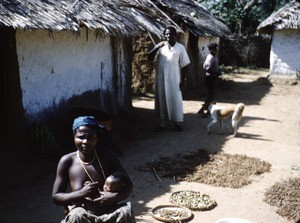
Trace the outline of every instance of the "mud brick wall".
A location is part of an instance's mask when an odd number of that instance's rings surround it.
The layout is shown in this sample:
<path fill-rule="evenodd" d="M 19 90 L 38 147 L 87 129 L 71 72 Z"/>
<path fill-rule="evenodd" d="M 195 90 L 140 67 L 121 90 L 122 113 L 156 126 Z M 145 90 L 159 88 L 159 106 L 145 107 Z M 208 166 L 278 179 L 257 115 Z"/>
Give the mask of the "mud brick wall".
<path fill-rule="evenodd" d="M 155 70 L 156 66 L 155 63 L 147 60 L 147 56 L 148 52 L 152 49 L 154 45 L 151 40 L 149 36 L 146 34 L 135 38 L 133 42 L 133 51 L 132 76 L 132 91 L 134 94 L 138 94 L 153 93 L 154 91 Z M 160 40 L 156 40 L 156 44 L 158 41 Z"/>

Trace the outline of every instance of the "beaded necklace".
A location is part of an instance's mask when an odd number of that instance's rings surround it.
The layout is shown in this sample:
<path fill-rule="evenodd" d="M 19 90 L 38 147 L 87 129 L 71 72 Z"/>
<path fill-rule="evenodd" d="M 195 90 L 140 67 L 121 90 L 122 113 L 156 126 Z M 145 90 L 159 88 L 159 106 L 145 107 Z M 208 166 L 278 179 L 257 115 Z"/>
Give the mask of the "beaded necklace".
<path fill-rule="evenodd" d="M 77 156 L 80 162 L 81 163 L 85 165 L 88 165 L 92 163 L 93 162 L 94 162 L 96 156 L 96 152 L 94 152 L 94 155 L 91 161 L 89 162 L 84 162 L 84 161 L 80 159 L 79 152 L 78 150 L 77 152 Z"/>
<path fill-rule="evenodd" d="M 104 179 L 106 179 L 106 175 L 105 174 L 101 163 L 97 153 L 98 152 L 94 151 L 94 156 L 91 162 L 83 162 L 80 157 L 79 154 L 79 150 L 77 150 L 77 156 L 79 160 L 81 165 L 89 178 L 91 181 L 92 182 L 97 182 L 93 180 L 93 179 L 84 165 L 88 165 L 92 163 L 94 161 L 95 157 L 96 157 L 101 170 L 103 175 Z"/>

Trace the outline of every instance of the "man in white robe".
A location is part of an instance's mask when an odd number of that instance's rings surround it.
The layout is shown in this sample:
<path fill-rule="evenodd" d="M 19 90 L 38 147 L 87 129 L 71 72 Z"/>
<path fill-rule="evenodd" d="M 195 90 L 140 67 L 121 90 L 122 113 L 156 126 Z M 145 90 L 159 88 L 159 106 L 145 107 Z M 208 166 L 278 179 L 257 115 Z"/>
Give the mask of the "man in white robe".
<path fill-rule="evenodd" d="M 188 55 L 184 46 L 176 41 L 176 29 L 173 27 L 167 27 L 164 32 L 166 40 L 161 42 L 149 53 L 148 58 L 149 60 L 153 60 L 157 54 L 158 66 L 156 80 L 156 86 L 155 109 L 157 113 L 160 118 L 160 124 L 156 130 L 164 130 L 166 127 L 166 121 L 174 121 L 174 130 L 179 131 L 184 131 L 182 126 L 184 119 L 182 99 L 182 94 L 181 90 L 183 89 L 187 67 L 190 62 Z"/>

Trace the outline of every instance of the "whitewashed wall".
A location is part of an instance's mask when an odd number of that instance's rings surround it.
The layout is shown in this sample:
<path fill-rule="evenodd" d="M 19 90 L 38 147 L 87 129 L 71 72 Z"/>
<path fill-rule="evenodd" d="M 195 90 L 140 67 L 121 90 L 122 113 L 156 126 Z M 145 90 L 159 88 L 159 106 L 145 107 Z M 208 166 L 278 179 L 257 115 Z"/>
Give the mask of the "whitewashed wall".
<path fill-rule="evenodd" d="M 81 36 L 77 36 L 70 32 L 53 32 L 51 37 L 48 32 L 43 30 L 29 31 L 17 30 L 16 34 L 17 50 L 19 64 L 23 106 L 26 112 L 26 116 L 34 116 L 34 114 L 59 103 L 62 99 L 66 100 L 87 91 L 99 89 L 107 90 L 112 87 L 111 77 L 112 69 L 111 59 L 112 55 L 109 36 L 97 39 L 90 30 L 87 37 L 85 31 Z"/>
<path fill-rule="evenodd" d="M 300 30 L 285 29 L 285 30 L 274 31 L 273 38 L 271 47 L 270 58 L 270 73 L 272 76 L 285 77 L 296 77 L 296 73 L 300 71 L 300 65 L 299 61 L 300 57 Z"/>

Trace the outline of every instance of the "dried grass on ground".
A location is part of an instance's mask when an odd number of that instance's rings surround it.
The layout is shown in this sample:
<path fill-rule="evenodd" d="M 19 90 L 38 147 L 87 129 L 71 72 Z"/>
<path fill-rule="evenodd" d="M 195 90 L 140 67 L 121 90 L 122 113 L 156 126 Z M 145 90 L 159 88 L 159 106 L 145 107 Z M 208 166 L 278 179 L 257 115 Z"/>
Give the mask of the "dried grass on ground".
<path fill-rule="evenodd" d="M 191 153 L 187 155 L 177 154 L 173 157 L 162 157 L 149 163 L 139 169 L 142 171 L 154 171 L 160 177 L 169 177 L 181 181 L 197 182 L 211 185 L 224 187 L 239 188 L 248 184 L 251 183 L 253 176 L 262 174 L 269 171 L 272 166 L 268 163 L 255 158 L 251 158 L 243 155 L 234 155 L 226 154 L 222 152 L 210 154 L 207 151 L 199 149 L 198 151 Z"/>
<path fill-rule="evenodd" d="M 280 215 L 290 220 L 296 220 L 300 221 L 300 179 L 299 177 L 297 178 L 291 178 L 287 180 L 280 182 L 276 183 L 265 192 L 265 197 L 264 201 L 273 206 L 279 207 L 278 208 L 276 212 Z"/>

